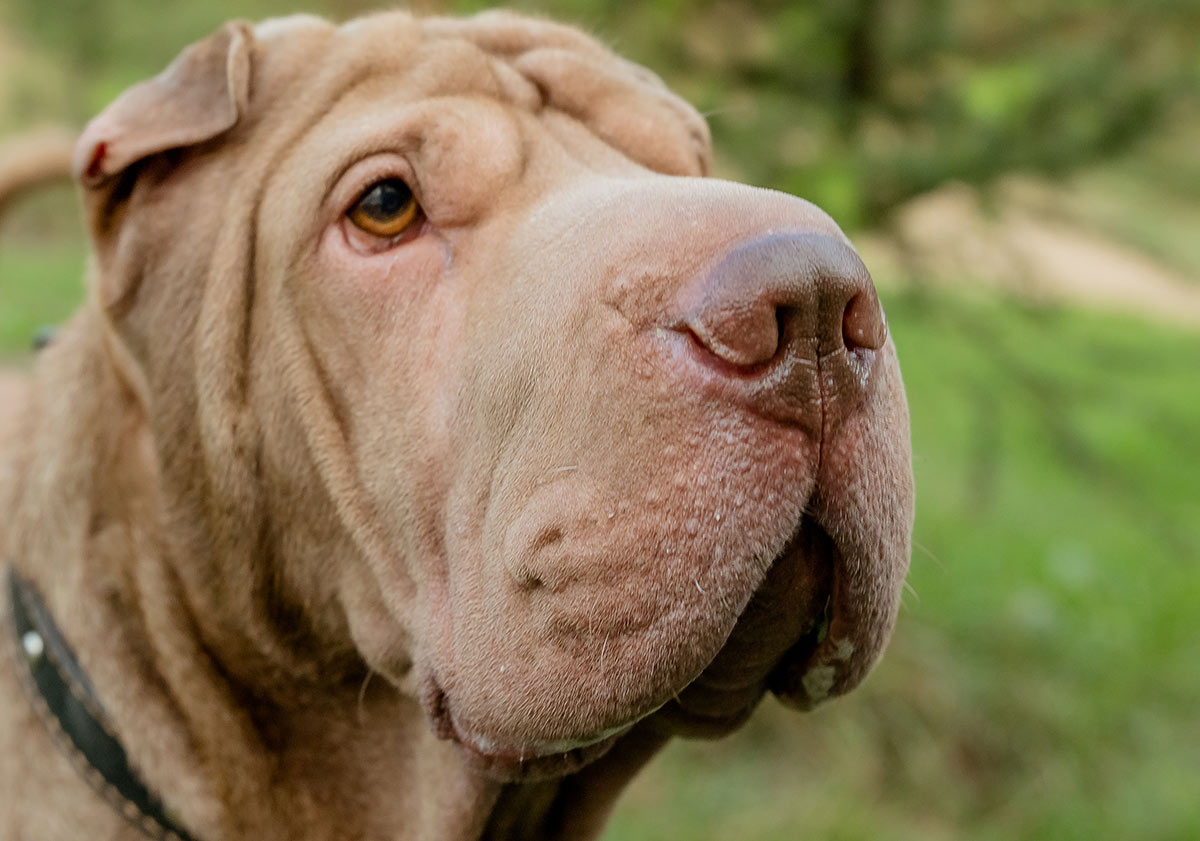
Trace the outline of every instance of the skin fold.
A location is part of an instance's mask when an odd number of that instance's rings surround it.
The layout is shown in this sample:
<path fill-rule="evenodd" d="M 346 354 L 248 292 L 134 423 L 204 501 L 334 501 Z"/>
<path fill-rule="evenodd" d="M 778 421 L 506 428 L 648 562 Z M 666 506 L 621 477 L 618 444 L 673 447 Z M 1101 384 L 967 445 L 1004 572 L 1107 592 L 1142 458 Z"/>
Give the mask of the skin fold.
<path fill-rule="evenodd" d="M 597 836 L 620 789 L 671 736 L 720 736 L 744 722 L 767 691 L 802 710 L 856 686 L 881 653 L 892 627 L 909 555 L 913 502 L 907 410 L 895 351 L 869 275 L 832 219 L 802 199 L 706 177 L 711 153 L 705 122 L 652 75 L 571 28 L 501 12 L 455 20 L 385 13 L 337 27 L 309 16 L 223 27 L 153 79 L 129 90 L 88 126 L 73 153 L 94 250 L 88 301 L 40 358 L 30 384 L 0 410 L 0 550 L 45 596 L 138 771 L 197 839 L 577 839 Z M 139 838 L 55 753 L 5 660 L 0 692 L 0 839 Z M 392 178 L 410 189 L 420 211 L 398 237 L 374 237 L 348 215 L 374 186 Z"/>

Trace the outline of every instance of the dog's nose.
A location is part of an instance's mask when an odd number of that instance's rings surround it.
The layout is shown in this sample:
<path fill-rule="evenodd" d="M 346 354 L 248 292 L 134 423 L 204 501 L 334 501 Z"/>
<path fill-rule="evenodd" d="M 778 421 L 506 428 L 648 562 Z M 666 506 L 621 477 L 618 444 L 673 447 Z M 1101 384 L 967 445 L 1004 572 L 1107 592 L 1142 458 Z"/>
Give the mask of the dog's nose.
<path fill-rule="evenodd" d="M 733 250 L 712 269 L 705 281 L 700 303 L 686 323 L 707 350 L 724 361 L 743 369 L 753 369 L 789 352 L 791 345 L 816 342 L 817 353 L 823 357 L 843 348 L 878 350 L 886 338 L 884 321 L 871 278 L 861 260 L 850 247 L 826 234 L 781 234 L 758 239 Z"/>
<path fill-rule="evenodd" d="M 825 233 L 780 233 L 756 238 L 733 249 L 717 262 L 692 290 L 684 324 L 725 377 L 773 413 L 790 414 L 809 412 L 815 400 L 825 404 L 826 421 L 831 407 L 849 404 L 866 389 L 877 352 L 886 340 L 886 324 L 870 274 L 854 250 L 843 241 Z"/>

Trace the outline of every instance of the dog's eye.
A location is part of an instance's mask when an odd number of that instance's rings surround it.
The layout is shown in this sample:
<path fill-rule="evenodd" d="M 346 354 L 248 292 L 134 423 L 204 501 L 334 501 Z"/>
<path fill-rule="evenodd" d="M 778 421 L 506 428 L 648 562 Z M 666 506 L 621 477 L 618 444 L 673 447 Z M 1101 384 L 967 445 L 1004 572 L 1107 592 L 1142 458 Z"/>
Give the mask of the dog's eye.
<path fill-rule="evenodd" d="M 420 208 L 411 190 L 404 181 L 396 178 L 389 178 L 372 184 L 347 212 L 347 217 L 359 229 L 373 236 L 391 239 L 405 232 L 420 216 Z"/>

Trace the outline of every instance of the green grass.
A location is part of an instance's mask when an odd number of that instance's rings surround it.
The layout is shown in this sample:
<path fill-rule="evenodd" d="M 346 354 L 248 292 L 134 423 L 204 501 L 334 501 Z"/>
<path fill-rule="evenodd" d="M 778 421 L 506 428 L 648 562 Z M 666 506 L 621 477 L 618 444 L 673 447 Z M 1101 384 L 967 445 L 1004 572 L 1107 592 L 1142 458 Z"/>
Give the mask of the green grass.
<path fill-rule="evenodd" d="M 78 247 L 46 252 L 35 249 L 18 248 L 7 244 L 0 247 L 0 358 L 26 352 L 38 327 L 59 323 L 78 305 L 83 296 L 82 275 L 84 258 L 82 249 Z"/>
<path fill-rule="evenodd" d="M 28 352 L 32 338 L 40 327 L 60 323 L 79 305 L 84 296 L 85 244 L 78 220 L 79 213 L 73 191 L 64 187 L 55 187 L 18 201 L 0 217 L 0 360 Z"/>

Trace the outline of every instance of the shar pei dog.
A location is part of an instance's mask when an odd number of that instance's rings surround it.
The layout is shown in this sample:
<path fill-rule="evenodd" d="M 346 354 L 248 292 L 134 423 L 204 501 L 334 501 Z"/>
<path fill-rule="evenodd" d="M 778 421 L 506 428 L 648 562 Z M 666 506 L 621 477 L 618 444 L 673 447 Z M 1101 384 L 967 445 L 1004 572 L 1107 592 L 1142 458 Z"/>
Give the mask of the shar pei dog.
<path fill-rule="evenodd" d="M 836 223 L 810 202 L 709 177 L 710 135 L 702 118 L 649 73 L 572 28 L 500 12 L 459 20 L 385 13 L 337 26 L 309 16 L 224 26 L 106 108 L 80 136 L 72 159 L 92 243 L 88 298 L 6 405 L 0 456 L 0 549 L 6 568 L 0 702 L 0 837 L 6 841 L 155 838 L 208 840 L 593 839 L 630 777 L 672 736 L 716 736 L 740 726 L 767 692 L 801 710 L 853 688 L 878 658 L 893 626 L 910 550 L 913 502 L 907 410 L 896 354 L 870 276 Z"/>

